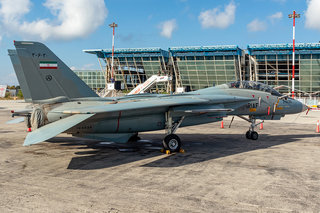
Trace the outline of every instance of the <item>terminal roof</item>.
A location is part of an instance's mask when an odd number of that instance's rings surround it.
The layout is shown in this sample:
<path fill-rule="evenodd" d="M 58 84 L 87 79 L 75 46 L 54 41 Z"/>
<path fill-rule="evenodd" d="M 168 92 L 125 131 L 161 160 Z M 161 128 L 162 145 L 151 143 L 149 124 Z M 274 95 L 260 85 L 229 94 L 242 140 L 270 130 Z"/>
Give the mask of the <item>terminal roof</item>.
<path fill-rule="evenodd" d="M 169 57 L 169 53 L 167 51 L 163 50 L 160 48 L 118 48 L 114 50 L 115 57 L 148 57 L 157 56 L 157 57 L 161 56 L 165 57 Z M 92 54 L 96 54 L 98 58 L 108 58 L 112 56 L 112 49 L 89 49 L 87 50 L 83 50 L 84 52 Z"/>
<path fill-rule="evenodd" d="M 261 52 L 267 53 L 265 52 L 274 53 L 283 53 L 288 54 L 292 53 L 293 45 L 294 44 L 254 44 L 252 45 L 247 45 L 248 53 L 251 55 L 259 54 Z M 295 43 L 295 48 L 297 51 L 297 53 L 306 53 L 304 54 L 320 53 L 320 43 L 297 43 L 296 45 Z"/>
<path fill-rule="evenodd" d="M 240 55 L 242 54 L 242 50 L 236 45 L 217 45 L 215 46 L 195 46 L 175 47 L 170 47 L 169 50 L 170 54 L 174 56 L 189 56 L 208 55 Z"/>

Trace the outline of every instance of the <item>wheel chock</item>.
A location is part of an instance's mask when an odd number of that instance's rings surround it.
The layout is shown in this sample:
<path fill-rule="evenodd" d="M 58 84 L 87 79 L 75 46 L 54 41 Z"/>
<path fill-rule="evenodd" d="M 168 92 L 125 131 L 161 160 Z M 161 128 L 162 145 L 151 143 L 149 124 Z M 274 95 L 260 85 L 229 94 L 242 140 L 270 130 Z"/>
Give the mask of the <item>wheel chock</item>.
<path fill-rule="evenodd" d="M 171 154 L 170 150 L 166 150 L 166 154 L 168 155 Z"/>
<path fill-rule="evenodd" d="M 160 152 L 165 153 L 165 150 L 163 149 L 161 149 Z"/>
<path fill-rule="evenodd" d="M 185 153 L 185 150 L 181 148 L 179 151 L 179 153 Z"/>

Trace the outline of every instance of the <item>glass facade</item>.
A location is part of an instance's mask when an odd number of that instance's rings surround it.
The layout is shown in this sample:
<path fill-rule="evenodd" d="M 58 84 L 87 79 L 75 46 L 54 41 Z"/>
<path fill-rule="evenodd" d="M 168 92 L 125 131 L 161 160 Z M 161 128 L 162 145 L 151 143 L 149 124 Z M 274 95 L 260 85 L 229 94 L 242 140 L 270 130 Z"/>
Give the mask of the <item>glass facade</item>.
<path fill-rule="evenodd" d="M 153 75 L 163 74 L 164 75 L 166 71 L 166 64 L 162 57 L 146 57 L 148 56 L 140 57 L 136 56 L 134 57 L 127 57 L 115 58 L 114 63 L 115 80 L 118 80 L 124 83 L 124 89 L 130 90 L 136 87 L 137 85 L 142 83 Z M 166 86 L 163 82 L 162 84 L 156 84 L 153 90 L 162 91 L 166 90 Z M 111 60 L 107 59 L 109 64 L 111 64 Z M 111 65 L 110 68 L 111 71 Z"/>
<path fill-rule="evenodd" d="M 215 85 L 222 84 L 232 81 L 239 80 L 241 67 L 239 60 L 242 53 L 241 49 L 233 45 L 227 45 L 225 46 L 212 46 L 190 47 L 178 47 L 168 48 L 171 55 L 171 60 L 173 61 L 176 78 L 176 85 L 180 87 L 190 87 L 191 90 L 195 90 L 208 87 Z"/>
<path fill-rule="evenodd" d="M 234 56 L 204 56 L 200 57 L 192 56 L 184 57 L 176 57 L 176 68 L 179 73 L 181 85 L 183 87 L 190 86 L 191 90 L 195 90 L 208 87 L 225 83 L 236 80 L 237 65 L 237 61 Z"/>
<path fill-rule="evenodd" d="M 99 90 L 105 88 L 105 82 L 104 73 L 100 70 L 73 70 L 75 74 L 83 80 L 88 86 L 94 90 Z"/>
<path fill-rule="evenodd" d="M 309 92 L 310 93 L 320 91 L 320 54 L 312 54 L 310 59 L 301 59 L 300 57 L 300 75 L 299 86 L 300 90 Z"/>

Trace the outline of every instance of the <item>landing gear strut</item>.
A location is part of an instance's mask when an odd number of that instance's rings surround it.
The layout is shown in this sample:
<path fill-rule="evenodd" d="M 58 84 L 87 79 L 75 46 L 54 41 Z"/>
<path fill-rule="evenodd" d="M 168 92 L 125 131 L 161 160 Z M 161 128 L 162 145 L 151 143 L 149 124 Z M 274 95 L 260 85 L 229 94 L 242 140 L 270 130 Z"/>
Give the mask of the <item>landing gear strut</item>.
<path fill-rule="evenodd" d="M 182 143 L 181 142 L 180 138 L 175 134 L 174 134 L 181 124 L 185 117 L 186 116 L 182 116 L 178 121 L 179 122 L 174 122 L 172 119 L 172 112 L 169 110 L 170 111 L 166 112 L 166 136 L 163 141 L 163 146 L 166 151 L 172 152 L 176 152 L 180 151 Z"/>
<path fill-rule="evenodd" d="M 261 123 L 256 124 L 256 120 L 253 116 L 249 116 L 249 119 L 246 118 L 242 116 L 237 116 L 239 117 L 251 123 L 251 124 L 248 131 L 247 131 L 245 135 L 247 139 L 256 140 L 259 138 L 259 134 L 255 131 L 254 132 L 254 128 L 264 122 L 265 121 L 259 122 Z"/>

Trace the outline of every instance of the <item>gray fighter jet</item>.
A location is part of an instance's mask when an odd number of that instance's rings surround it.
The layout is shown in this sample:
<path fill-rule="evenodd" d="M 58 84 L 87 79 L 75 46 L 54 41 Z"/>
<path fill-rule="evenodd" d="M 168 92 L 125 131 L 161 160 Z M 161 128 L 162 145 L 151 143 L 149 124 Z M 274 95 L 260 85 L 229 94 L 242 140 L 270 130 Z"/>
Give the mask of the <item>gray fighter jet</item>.
<path fill-rule="evenodd" d="M 68 133 L 74 136 L 118 142 L 125 142 L 139 140 L 138 132 L 161 130 L 167 130 L 163 142 L 164 148 L 172 152 L 180 151 L 181 141 L 175 133 L 178 128 L 188 126 L 221 121 L 228 116 L 239 116 L 250 123 L 249 128 L 245 135 L 247 139 L 258 140 L 258 134 L 254 128 L 259 124 L 255 120 L 278 120 L 286 114 L 300 113 L 308 108 L 298 101 L 282 95 L 267 85 L 255 82 L 238 81 L 182 94 L 170 95 L 147 94 L 108 98 L 100 98 L 51 51 L 43 43 L 24 41 L 14 41 L 15 50 L 8 50 L 19 82 L 26 101 L 31 103 L 33 107 L 20 111 L 12 112 L 12 116 L 25 116 L 28 128 L 32 128 L 32 132 L 28 133 L 24 142 L 25 146 L 35 144 L 52 138 L 61 133 Z M 19 118 L 10 122 L 19 122 L 23 119 Z"/>

